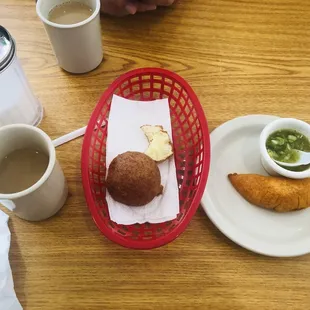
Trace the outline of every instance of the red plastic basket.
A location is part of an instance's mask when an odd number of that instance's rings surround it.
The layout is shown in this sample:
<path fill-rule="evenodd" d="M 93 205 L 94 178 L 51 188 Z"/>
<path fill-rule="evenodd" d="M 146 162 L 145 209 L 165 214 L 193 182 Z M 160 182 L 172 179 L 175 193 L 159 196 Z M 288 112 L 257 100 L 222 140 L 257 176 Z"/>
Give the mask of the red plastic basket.
<path fill-rule="evenodd" d="M 209 171 L 210 159 L 210 143 L 207 122 L 202 108 L 197 97 L 194 92 L 185 80 L 176 74 L 163 69 L 145 68 L 131 71 L 119 77 L 112 84 L 103 94 L 90 119 L 84 140 L 82 152 L 82 176 L 85 195 L 88 206 L 96 225 L 107 238 L 123 246 L 138 249 L 149 249 L 161 246 L 170 242 L 176 238 L 183 232 L 198 208 L 202 196 L 205 188 Z M 164 98 L 169 98 L 170 109 L 173 137 L 174 152 L 179 189 L 180 207 L 180 212 L 175 220 L 157 224 L 149 224 L 119 225 L 110 220 L 108 208 L 105 198 L 106 154 L 107 126 L 101 126 L 107 122 L 113 94 L 121 96 L 125 98 L 139 100 L 150 100 Z"/>

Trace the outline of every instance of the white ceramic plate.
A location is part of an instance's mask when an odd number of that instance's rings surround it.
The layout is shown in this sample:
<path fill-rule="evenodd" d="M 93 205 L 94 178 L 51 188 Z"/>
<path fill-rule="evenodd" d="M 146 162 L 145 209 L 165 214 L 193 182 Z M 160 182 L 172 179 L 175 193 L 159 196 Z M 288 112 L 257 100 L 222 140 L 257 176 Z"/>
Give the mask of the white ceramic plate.
<path fill-rule="evenodd" d="M 260 162 L 259 143 L 259 136 L 265 125 L 278 118 L 274 116 L 260 115 L 251 115 L 234 119 L 223 124 L 211 133 L 211 167 L 206 190 L 202 199 L 202 206 L 213 223 L 229 238 L 236 243 L 252 251 L 269 256 L 284 257 L 299 256 L 310 252 L 310 208 L 305 210 L 286 213 L 278 213 L 257 207 L 247 202 L 233 187 L 226 176 L 230 173 L 254 173 L 267 175 Z"/>

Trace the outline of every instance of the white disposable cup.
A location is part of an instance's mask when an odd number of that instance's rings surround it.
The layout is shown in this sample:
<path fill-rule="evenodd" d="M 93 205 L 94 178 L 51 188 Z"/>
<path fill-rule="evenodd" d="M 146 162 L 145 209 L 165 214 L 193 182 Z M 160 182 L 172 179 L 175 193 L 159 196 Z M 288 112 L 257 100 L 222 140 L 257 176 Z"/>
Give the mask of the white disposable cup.
<path fill-rule="evenodd" d="M 10 125 L 0 128 L 0 162 L 6 156 L 12 152 L 19 149 L 30 148 L 38 149 L 49 156 L 49 161 L 47 169 L 41 178 L 34 184 L 30 187 L 20 192 L 9 194 L 4 194 L 0 193 L 0 203 L 15 213 L 20 218 L 31 221 L 38 221 L 46 219 L 54 215 L 65 203 L 68 193 L 68 187 L 62 169 L 57 161 L 55 148 L 49 136 L 41 130 L 29 125 L 17 124 L 15 125 Z"/>
<path fill-rule="evenodd" d="M 48 20 L 49 12 L 57 5 L 67 2 L 69 0 L 37 0 L 36 10 L 38 15 L 44 24 L 44 26 L 49 38 L 60 67 L 69 72 L 77 74 L 89 72 L 99 66 L 103 58 L 103 51 L 101 38 L 100 15 L 100 0 L 73 0 L 86 4 L 93 10 L 93 14 L 85 20 L 76 24 L 68 25 L 54 23 Z"/>

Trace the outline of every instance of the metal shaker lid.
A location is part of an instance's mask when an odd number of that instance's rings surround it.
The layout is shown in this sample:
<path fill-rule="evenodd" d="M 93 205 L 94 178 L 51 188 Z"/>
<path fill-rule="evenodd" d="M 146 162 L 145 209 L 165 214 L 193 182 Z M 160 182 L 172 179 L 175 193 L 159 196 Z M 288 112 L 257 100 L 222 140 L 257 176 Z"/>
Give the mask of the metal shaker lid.
<path fill-rule="evenodd" d="M 15 44 L 13 39 L 9 32 L 2 26 L 0 24 L 0 72 L 6 68 L 11 61 L 14 55 L 15 51 Z"/>

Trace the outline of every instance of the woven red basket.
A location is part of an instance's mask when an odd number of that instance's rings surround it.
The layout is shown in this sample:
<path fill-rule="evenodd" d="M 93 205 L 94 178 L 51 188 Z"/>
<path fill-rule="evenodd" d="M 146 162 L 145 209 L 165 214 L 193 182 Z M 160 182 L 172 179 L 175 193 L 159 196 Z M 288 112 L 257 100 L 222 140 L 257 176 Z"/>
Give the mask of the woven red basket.
<path fill-rule="evenodd" d="M 82 172 L 83 184 L 86 200 L 94 221 L 103 234 L 111 240 L 123 246 L 138 249 L 149 249 L 161 246 L 170 242 L 180 235 L 185 229 L 198 207 L 206 185 L 209 170 L 210 158 L 210 143 L 207 122 L 202 108 L 196 95 L 186 81 L 176 74 L 162 69 L 146 68 L 131 71 L 119 77 L 103 94 L 90 119 L 84 140 L 82 152 Z M 180 212 L 175 220 L 157 224 L 151 224 L 119 225 L 110 220 L 108 208 L 105 198 L 106 152 L 107 126 L 101 126 L 107 121 L 113 94 L 121 96 L 125 98 L 143 101 L 164 98 L 169 98 L 173 138 L 174 152 L 179 190 Z"/>

